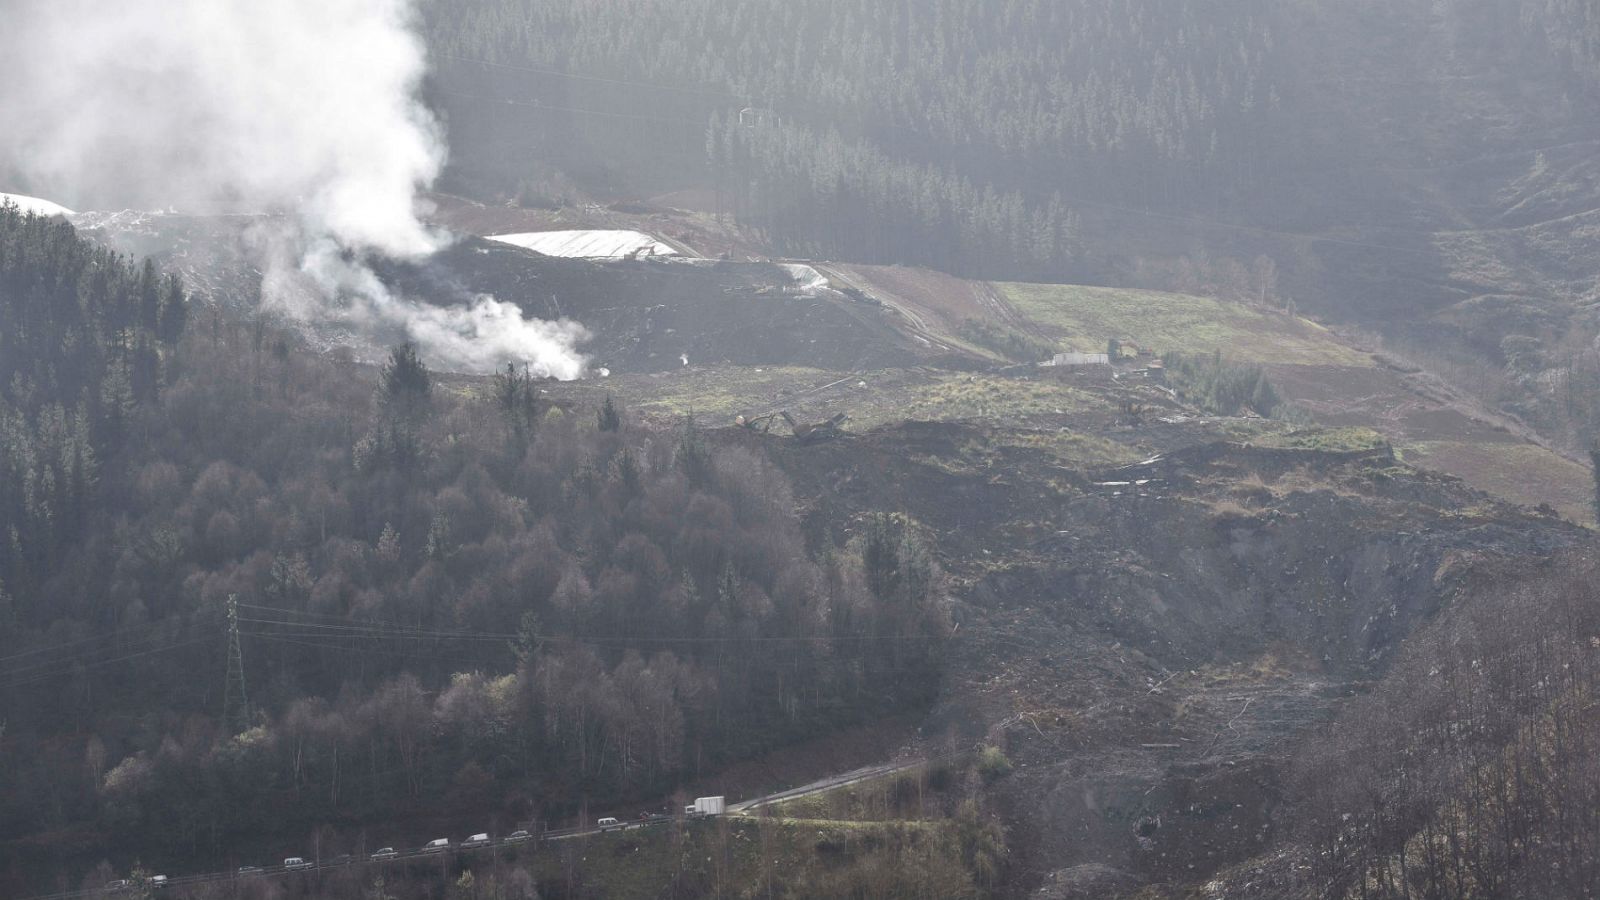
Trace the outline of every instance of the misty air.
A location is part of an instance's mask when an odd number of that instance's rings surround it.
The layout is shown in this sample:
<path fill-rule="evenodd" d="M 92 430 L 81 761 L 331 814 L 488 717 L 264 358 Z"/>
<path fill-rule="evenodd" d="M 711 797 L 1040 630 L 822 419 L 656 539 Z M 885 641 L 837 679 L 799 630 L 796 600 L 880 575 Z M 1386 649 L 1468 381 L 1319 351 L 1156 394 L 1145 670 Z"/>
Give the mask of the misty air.
<path fill-rule="evenodd" d="M 1591 897 L 1600 881 L 1600 593 L 1600 14 L 1590 0 L 782 0 L 127 0 L 0 0 L 0 896 L 22 900 L 799 900 L 1391 900 Z"/>

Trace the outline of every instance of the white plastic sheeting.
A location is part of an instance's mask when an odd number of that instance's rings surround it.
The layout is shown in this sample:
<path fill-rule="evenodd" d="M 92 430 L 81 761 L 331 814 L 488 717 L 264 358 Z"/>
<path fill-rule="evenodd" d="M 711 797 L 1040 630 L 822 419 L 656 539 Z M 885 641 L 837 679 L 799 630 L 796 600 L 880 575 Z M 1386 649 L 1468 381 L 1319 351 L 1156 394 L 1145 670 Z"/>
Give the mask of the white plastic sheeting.
<path fill-rule="evenodd" d="M 63 215 L 72 215 L 73 211 L 51 201 L 24 195 L 6 193 L 0 192 L 0 206 L 8 200 L 19 207 L 24 213 L 31 212 L 44 216 Z"/>
<path fill-rule="evenodd" d="M 528 249 L 549 256 L 576 258 L 624 258 L 630 256 L 676 256 L 677 250 L 646 233 L 628 230 L 570 230 L 491 235 L 487 239 Z"/>

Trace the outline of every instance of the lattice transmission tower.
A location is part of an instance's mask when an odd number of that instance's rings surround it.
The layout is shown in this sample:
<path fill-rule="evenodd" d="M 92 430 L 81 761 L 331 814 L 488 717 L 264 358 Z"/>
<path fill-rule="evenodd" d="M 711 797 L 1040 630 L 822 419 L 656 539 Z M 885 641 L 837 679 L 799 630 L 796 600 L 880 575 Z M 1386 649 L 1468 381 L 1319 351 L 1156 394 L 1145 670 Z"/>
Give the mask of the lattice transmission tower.
<path fill-rule="evenodd" d="M 247 696 L 238 623 L 238 608 L 237 595 L 229 595 L 227 606 L 228 623 L 227 646 L 228 655 L 224 691 L 223 723 L 230 733 L 235 735 L 249 729 L 251 720 Z"/>

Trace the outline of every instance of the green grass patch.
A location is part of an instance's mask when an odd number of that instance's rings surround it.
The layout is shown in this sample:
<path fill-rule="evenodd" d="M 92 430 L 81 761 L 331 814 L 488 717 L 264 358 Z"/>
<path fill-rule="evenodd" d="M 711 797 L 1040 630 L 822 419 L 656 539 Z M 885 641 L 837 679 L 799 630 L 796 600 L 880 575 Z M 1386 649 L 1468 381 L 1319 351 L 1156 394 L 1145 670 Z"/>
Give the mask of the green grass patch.
<path fill-rule="evenodd" d="M 1041 451 L 1050 454 L 1060 464 L 1069 468 L 1095 468 L 1131 464 L 1151 456 L 1148 450 L 1114 441 L 1097 435 L 1068 430 L 1057 431 L 1011 432 L 997 435 L 995 446 L 1002 448 L 1016 448 Z"/>
<path fill-rule="evenodd" d="M 1059 337 L 1063 349 L 1104 353 L 1111 338 L 1131 340 L 1159 354 L 1174 351 L 1205 355 L 1219 350 L 1237 362 L 1261 364 L 1314 364 L 1372 367 L 1370 356 L 1342 343 L 1331 332 L 1306 319 L 1209 298 L 1160 292 L 1070 285 L 1002 283 L 995 285 L 1016 309 Z"/>
<path fill-rule="evenodd" d="M 590 379 L 560 384 L 549 389 L 551 394 L 585 408 L 583 414 L 592 416 L 608 394 L 621 406 L 624 417 L 635 416 L 663 423 L 680 420 L 692 412 L 711 428 L 730 424 L 736 414 L 780 408 L 802 409 L 811 391 L 842 379 L 847 374 L 805 367 L 694 367 L 653 374 L 629 374 L 606 379 Z"/>
<path fill-rule="evenodd" d="M 1388 441 L 1378 432 L 1367 427 L 1351 426 L 1353 427 L 1303 429 L 1282 433 L 1262 432 L 1255 442 L 1266 446 L 1339 452 L 1363 451 L 1380 449 L 1388 446 Z"/>
<path fill-rule="evenodd" d="M 1029 419 L 1066 415 L 1105 407 L 1106 403 L 1093 395 L 1058 381 L 977 374 L 942 374 L 913 389 L 906 402 L 880 411 L 885 421 L 902 420 L 946 421 L 953 420 L 1006 420 L 1014 424 L 1026 424 Z"/>

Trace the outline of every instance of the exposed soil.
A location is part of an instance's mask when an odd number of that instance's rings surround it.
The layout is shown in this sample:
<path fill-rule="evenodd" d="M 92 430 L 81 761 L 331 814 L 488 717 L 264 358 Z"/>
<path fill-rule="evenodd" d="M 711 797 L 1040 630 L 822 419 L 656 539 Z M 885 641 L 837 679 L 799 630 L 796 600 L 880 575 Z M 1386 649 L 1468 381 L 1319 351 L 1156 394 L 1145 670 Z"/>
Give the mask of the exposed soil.
<path fill-rule="evenodd" d="M 871 509 L 902 508 L 927 528 L 951 577 L 958 625 L 952 667 L 941 703 L 922 728 L 927 753 L 996 742 L 1017 765 L 997 787 L 1008 820 L 1017 895 L 1106 896 L 1148 885 L 1180 893 L 1271 845 L 1283 765 L 1295 746 L 1367 680 L 1381 675 L 1395 646 L 1486 566 L 1507 558 L 1538 559 L 1584 538 L 1582 529 L 1494 502 L 1458 481 L 1407 468 L 1385 451 L 1278 450 L 1212 442 L 1123 470 L 1062 472 L 1053 457 L 1015 448 L 987 472 L 961 475 L 961 466 L 939 464 L 988 434 L 955 424 L 907 424 L 812 447 L 730 431 L 726 440 L 764 441 L 794 478 L 809 515 L 847 532 L 855 515 Z"/>
<path fill-rule="evenodd" d="M 379 271 L 403 292 L 414 296 L 446 299 L 485 293 L 519 305 L 527 315 L 543 318 L 569 317 L 582 323 L 595 337 L 582 348 L 596 364 L 618 372 L 650 372 L 682 368 L 684 356 L 693 364 L 802 365 L 839 370 L 911 364 L 923 351 L 887 321 L 880 307 L 859 303 L 835 292 L 803 290 L 780 266 L 763 263 L 664 260 L 598 261 L 553 258 L 489 241 L 468 238 L 419 265 L 387 265 Z"/>

